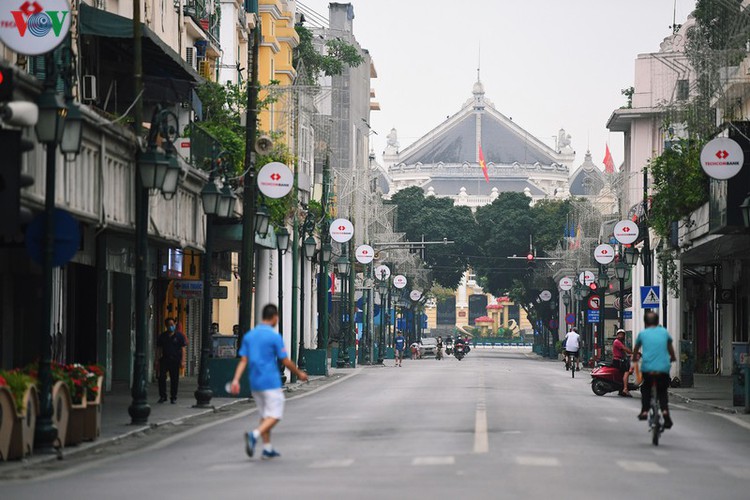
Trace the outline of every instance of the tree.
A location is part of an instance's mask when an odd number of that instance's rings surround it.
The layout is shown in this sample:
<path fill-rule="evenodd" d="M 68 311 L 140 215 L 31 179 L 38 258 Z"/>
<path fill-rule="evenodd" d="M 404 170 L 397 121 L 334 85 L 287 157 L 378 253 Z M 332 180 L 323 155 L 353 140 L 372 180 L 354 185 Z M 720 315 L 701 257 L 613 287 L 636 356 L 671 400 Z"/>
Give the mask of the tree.
<path fill-rule="evenodd" d="M 410 187 L 395 194 L 391 199 L 398 207 L 396 222 L 396 231 L 405 233 L 409 241 L 421 241 L 423 236 L 426 241 L 441 241 L 446 238 L 455 244 L 430 246 L 425 251 L 425 261 L 432 270 L 434 279 L 440 286 L 451 289 L 455 289 L 469 266 L 470 256 L 475 255 L 478 250 L 475 218 L 468 207 L 458 207 L 448 198 L 425 197 L 422 189 L 418 187 Z"/>
<path fill-rule="evenodd" d="M 313 42 L 314 36 L 311 30 L 302 25 L 297 25 L 296 28 L 300 41 L 294 52 L 294 67 L 300 69 L 302 82 L 307 85 L 316 85 L 320 76 L 332 76 L 341 75 L 346 67 L 356 67 L 363 63 L 364 59 L 360 53 L 359 49 L 343 40 L 336 38 L 326 41 L 324 52 L 318 51 Z"/>

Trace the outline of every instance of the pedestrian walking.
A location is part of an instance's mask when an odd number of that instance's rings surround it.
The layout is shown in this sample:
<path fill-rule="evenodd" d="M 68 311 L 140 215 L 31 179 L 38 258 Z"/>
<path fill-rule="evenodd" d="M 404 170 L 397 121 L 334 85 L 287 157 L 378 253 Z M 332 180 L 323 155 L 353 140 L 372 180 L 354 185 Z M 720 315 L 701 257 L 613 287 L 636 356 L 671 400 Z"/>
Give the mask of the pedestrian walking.
<path fill-rule="evenodd" d="M 185 337 L 183 333 L 177 330 L 175 320 L 171 318 L 166 318 L 164 322 L 166 329 L 157 339 L 157 347 L 160 351 L 159 364 L 159 375 L 158 382 L 160 398 L 157 403 L 163 403 L 167 401 L 166 382 L 167 373 L 169 374 L 170 382 L 170 402 L 175 405 L 179 386 L 180 369 L 183 367 L 183 350 L 187 345 Z"/>
<path fill-rule="evenodd" d="M 398 367 L 402 366 L 403 356 L 406 344 L 406 340 L 400 330 L 394 340 L 395 353 L 395 363 L 394 367 L 398 366 Z"/>
<path fill-rule="evenodd" d="M 264 306 L 262 313 L 262 323 L 250 331 L 244 336 L 239 352 L 241 358 L 231 385 L 231 393 L 237 395 L 240 390 L 240 378 L 247 367 L 248 369 L 250 386 L 253 398 L 255 400 L 260 418 L 259 426 L 246 434 L 246 453 L 252 458 L 258 440 L 262 438 L 263 446 L 262 459 L 266 460 L 281 457 L 271 444 L 271 431 L 283 418 L 285 399 L 279 374 L 279 362 L 289 369 L 302 381 L 308 381 L 308 375 L 296 366 L 288 357 L 282 338 L 275 329 L 279 319 L 278 308 L 272 304 Z"/>

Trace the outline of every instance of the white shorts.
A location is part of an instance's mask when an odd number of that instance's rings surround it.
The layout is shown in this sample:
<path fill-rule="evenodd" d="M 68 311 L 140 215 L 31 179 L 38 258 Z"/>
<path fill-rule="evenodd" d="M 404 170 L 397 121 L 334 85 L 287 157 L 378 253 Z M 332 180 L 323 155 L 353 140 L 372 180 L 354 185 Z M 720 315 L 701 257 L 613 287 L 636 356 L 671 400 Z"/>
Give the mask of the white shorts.
<path fill-rule="evenodd" d="M 258 409 L 259 414 L 261 418 L 273 418 L 279 420 L 283 418 L 285 403 L 285 397 L 282 389 L 272 389 L 274 390 L 260 391 L 252 391 L 252 395 Z"/>

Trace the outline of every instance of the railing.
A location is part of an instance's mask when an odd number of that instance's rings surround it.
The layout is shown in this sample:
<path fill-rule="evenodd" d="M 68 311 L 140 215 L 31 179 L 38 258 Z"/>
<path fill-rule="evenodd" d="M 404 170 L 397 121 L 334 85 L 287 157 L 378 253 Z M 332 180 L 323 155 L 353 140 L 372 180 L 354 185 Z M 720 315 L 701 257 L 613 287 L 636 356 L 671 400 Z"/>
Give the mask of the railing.
<path fill-rule="evenodd" d="M 195 123 L 191 123 L 187 129 L 191 139 L 190 150 L 190 161 L 191 165 L 197 168 L 205 170 L 209 170 L 212 159 L 216 157 L 223 149 L 221 142 L 204 129 Z"/>
<path fill-rule="evenodd" d="M 218 0 L 186 0 L 183 9 L 183 14 L 193 19 L 209 36 L 212 42 L 218 46 L 220 38 L 220 29 L 221 11 Z"/>

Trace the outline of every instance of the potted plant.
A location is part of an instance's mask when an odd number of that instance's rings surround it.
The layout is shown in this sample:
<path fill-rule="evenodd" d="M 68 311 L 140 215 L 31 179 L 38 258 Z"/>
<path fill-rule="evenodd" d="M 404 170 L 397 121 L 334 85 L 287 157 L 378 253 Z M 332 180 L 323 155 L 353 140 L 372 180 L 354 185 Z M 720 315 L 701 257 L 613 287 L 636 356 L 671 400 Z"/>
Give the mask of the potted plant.
<path fill-rule="evenodd" d="M 7 456 L 3 455 L 4 459 L 22 458 L 32 453 L 35 427 L 38 414 L 38 399 L 35 384 L 35 379 L 20 370 L 14 370 L 0 373 L 2 378 L 13 399 L 13 414 L 11 415 L 13 422 Z"/>
<path fill-rule="evenodd" d="M 84 431 L 87 414 L 88 399 L 86 386 L 88 377 L 88 372 L 81 364 L 68 364 L 60 367 L 65 371 L 68 378 L 71 400 L 71 411 L 67 429 L 66 445 L 76 445 L 80 443 L 84 440 L 85 435 Z"/>
<path fill-rule="evenodd" d="M 14 422 L 15 410 L 15 405 L 13 396 L 3 375 L 0 373 L 0 458 L 4 461 L 8 459 L 8 455 L 11 439 Z"/>
<path fill-rule="evenodd" d="M 90 365 L 86 368 L 88 373 L 85 384 L 86 390 L 86 409 L 84 413 L 84 421 L 83 436 L 85 440 L 96 440 L 101 434 L 102 391 L 104 372 L 103 368 L 97 365 Z"/>
<path fill-rule="evenodd" d="M 67 443 L 67 431 L 69 423 L 72 404 L 70 393 L 70 387 L 71 381 L 63 365 L 52 362 L 51 371 L 53 383 L 51 393 L 53 408 L 53 423 L 57 429 L 57 439 L 56 446 L 61 447 L 71 443 Z M 26 373 L 36 380 L 38 377 L 38 364 L 34 363 L 26 368 Z"/>

